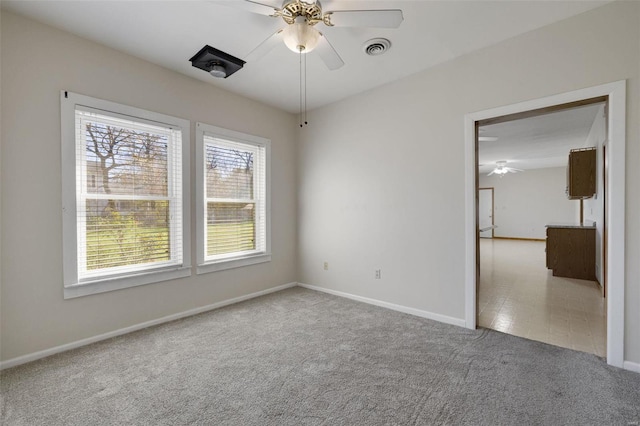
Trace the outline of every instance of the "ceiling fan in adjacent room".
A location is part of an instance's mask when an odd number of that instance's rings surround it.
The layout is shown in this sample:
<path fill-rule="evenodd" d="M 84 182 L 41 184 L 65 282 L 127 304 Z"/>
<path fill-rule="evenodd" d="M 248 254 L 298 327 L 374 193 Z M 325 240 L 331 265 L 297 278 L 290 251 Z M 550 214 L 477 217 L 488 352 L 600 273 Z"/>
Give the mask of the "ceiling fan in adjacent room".
<path fill-rule="evenodd" d="M 321 2 L 317 0 L 284 0 L 281 8 L 250 0 L 228 2 L 227 4 L 234 7 L 240 7 L 251 12 L 275 18 L 281 18 L 286 25 L 270 36 L 247 55 L 247 61 L 254 61 L 263 56 L 280 43 L 284 41 L 288 48 L 297 53 L 308 53 L 314 50 L 330 70 L 338 69 L 344 65 L 344 61 L 326 38 L 324 34 L 315 27 L 320 23 L 326 26 L 335 27 L 398 28 L 403 20 L 402 10 L 398 9 L 374 10 L 349 10 L 323 11 Z"/>
<path fill-rule="evenodd" d="M 499 138 L 495 136 L 489 136 L 484 133 L 486 133 L 486 129 L 484 128 L 480 128 L 479 131 L 478 141 L 481 142 L 494 142 L 498 140 Z"/>
<path fill-rule="evenodd" d="M 525 170 L 510 167 L 506 167 L 507 161 L 501 160 L 503 161 L 497 161 L 496 164 L 496 168 L 490 172 L 487 176 L 490 176 L 494 174 L 500 175 L 498 176 L 501 177 L 508 173 L 513 173 L 522 172 Z"/>

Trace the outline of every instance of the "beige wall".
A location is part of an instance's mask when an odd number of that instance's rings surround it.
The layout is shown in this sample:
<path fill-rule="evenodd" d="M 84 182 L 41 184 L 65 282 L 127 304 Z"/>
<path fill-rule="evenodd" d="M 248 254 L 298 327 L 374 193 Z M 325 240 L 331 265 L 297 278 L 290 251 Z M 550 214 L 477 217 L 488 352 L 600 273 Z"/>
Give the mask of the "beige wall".
<path fill-rule="evenodd" d="M 295 281 L 296 232 L 295 153 L 296 122 L 293 116 L 127 55 L 5 11 L 2 15 L 2 66 L 1 70 L 2 102 L 2 224 L 1 359 L 5 360 L 213 303 Z M 192 120 L 191 143 L 195 146 L 194 122 L 198 121 L 272 139 L 272 262 L 68 300 L 63 300 L 62 265 L 60 115 L 60 90 L 66 90 Z M 192 234 L 192 256 L 195 260 L 195 234 Z M 191 205 L 192 221 L 195 221 L 195 205 Z"/>
<path fill-rule="evenodd" d="M 634 2 L 616 3 L 478 51 L 421 73 L 312 112 L 313 125 L 296 135 L 295 117 L 80 38 L 3 11 L 1 19 L 2 154 L 1 159 L 1 360 L 5 360 L 296 280 L 460 319 L 464 317 L 464 162 L 463 117 L 468 113 L 627 78 L 627 240 L 625 360 L 640 362 L 640 261 L 640 215 L 640 196 L 635 187 L 640 178 L 640 146 L 639 131 L 640 3 Z M 272 139 L 272 204 L 273 262 L 69 300 L 62 299 L 62 254 L 59 90 L 67 90 Z M 374 280 L 374 269 L 382 269 L 382 280 Z M 329 261 L 329 271 L 323 271 L 322 262 Z"/>
<path fill-rule="evenodd" d="M 574 223 L 579 222 L 579 200 L 568 200 L 566 194 L 566 167 L 552 167 L 540 169 L 530 169 L 523 172 L 501 176 L 496 174 L 489 176 L 482 173 L 479 177 L 479 187 L 494 187 L 494 223 L 498 227 L 493 231 L 496 237 L 546 239 L 546 225 L 550 223 Z"/>
<path fill-rule="evenodd" d="M 511 39 L 393 83 L 315 111 L 309 117 L 314 126 L 301 133 L 299 153 L 299 280 L 305 283 L 376 299 L 457 319 L 464 319 L 465 238 L 464 229 L 465 196 L 464 191 L 465 161 L 463 120 L 465 114 L 620 80 L 627 79 L 627 131 L 625 360 L 640 363 L 640 266 L 640 194 L 636 186 L 640 180 L 639 99 L 640 33 L 640 2 L 617 2 L 578 16 Z M 382 280 L 374 279 L 374 269 L 382 269 Z M 323 261 L 329 261 L 329 270 L 323 270 Z"/>

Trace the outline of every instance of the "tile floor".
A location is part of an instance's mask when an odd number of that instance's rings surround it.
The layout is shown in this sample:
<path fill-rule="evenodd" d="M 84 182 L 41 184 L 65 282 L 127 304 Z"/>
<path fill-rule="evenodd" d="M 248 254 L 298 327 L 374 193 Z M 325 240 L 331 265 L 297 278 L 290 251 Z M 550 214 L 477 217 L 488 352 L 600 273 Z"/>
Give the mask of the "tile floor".
<path fill-rule="evenodd" d="M 577 350 L 596 354 L 602 357 L 606 356 L 606 303 L 602 296 L 600 287 L 596 282 L 552 276 L 552 272 L 545 267 L 545 242 L 489 239 L 480 239 L 481 271 L 478 306 L 479 312 L 478 325 L 484 327 L 526 338 Z"/>

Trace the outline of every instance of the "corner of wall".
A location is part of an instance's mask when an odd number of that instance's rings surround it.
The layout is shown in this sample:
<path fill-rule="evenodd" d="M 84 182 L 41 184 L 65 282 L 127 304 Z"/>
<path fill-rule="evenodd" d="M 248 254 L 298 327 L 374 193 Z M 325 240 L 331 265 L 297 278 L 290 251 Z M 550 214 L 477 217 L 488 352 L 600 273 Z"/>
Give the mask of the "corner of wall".
<path fill-rule="evenodd" d="M 2 55 L 0 54 L 0 327 L 4 322 L 1 317 L 2 295 L 2 271 L 4 270 L 2 266 L 3 261 L 2 252 L 2 231 L 3 227 L 2 222 L 2 182 L 7 181 L 2 176 L 2 117 L 3 115 L 1 110 L 2 106 Z M 2 17 L 2 9 L 0 6 L 0 46 L 2 42 L 2 23 L 1 25 Z M 2 353 L 2 332 L 0 329 L 0 353 Z"/>

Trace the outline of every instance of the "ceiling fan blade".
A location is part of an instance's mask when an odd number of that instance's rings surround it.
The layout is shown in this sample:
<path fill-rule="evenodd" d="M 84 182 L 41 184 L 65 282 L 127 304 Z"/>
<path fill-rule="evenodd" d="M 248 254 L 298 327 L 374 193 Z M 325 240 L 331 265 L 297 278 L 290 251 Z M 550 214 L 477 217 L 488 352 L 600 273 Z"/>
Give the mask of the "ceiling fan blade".
<path fill-rule="evenodd" d="M 283 42 L 283 29 L 279 29 L 276 33 L 273 34 L 265 40 L 248 54 L 245 58 L 246 62 L 253 62 L 258 60 L 271 51 L 274 47 Z"/>
<path fill-rule="evenodd" d="M 491 175 L 495 174 L 496 170 L 495 169 L 493 170 L 488 174 L 487 175 L 487 176 L 491 176 Z"/>
<path fill-rule="evenodd" d="M 344 64 L 344 62 L 325 36 L 321 32 L 321 36 L 315 50 L 318 54 L 329 70 L 335 70 L 341 68 Z"/>
<path fill-rule="evenodd" d="M 218 2 L 223 5 L 240 9 L 248 11 L 254 13 L 262 15 L 271 16 L 279 16 L 281 10 L 273 6 L 250 0 L 226 0 Z"/>
<path fill-rule="evenodd" d="M 479 136 L 478 139 L 481 142 L 490 142 L 497 141 L 498 139 L 498 137 L 484 136 Z"/>
<path fill-rule="evenodd" d="M 403 20 L 403 15 L 402 10 L 394 9 L 389 10 L 360 10 L 338 11 L 331 11 L 324 14 L 329 16 L 329 20 L 332 26 L 347 27 L 359 27 L 382 28 L 398 28 Z"/>

